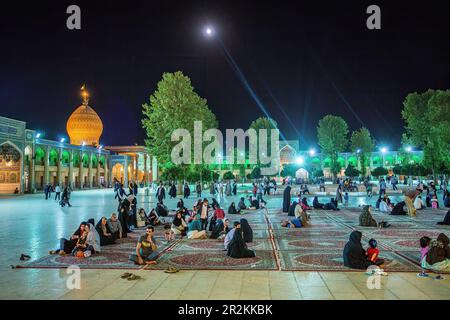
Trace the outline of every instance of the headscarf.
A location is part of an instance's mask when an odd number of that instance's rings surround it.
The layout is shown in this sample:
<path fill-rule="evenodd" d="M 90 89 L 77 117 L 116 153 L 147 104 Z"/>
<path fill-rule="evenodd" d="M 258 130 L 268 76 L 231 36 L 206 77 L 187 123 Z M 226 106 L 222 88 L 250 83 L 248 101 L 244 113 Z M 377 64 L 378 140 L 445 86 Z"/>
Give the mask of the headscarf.
<path fill-rule="evenodd" d="M 175 215 L 173 219 L 172 224 L 176 226 L 176 227 L 180 227 L 178 226 L 182 225 L 182 221 L 183 217 L 179 218 L 178 217 L 178 213 L 180 213 L 182 215 L 181 211 L 178 211 Z"/>
<path fill-rule="evenodd" d="M 100 252 L 101 251 L 100 246 L 100 237 L 97 231 L 94 227 L 93 224 L 89 223 L 89 232 L 86 239 L 86 243 L 89 245 L 92 245 L 94 249 L 96 252 Z"/>
<path fill-rule="evenodd" d="M 373 218 L 369 210 L 370 210 L 370 206 L 368 205 L 364 205 L 363 208 L 362 212 L 359 217 L 359 224 L 360 226 L 369 227 L 376 227 L 377 225 L 376 221 Z"/>
<path fill-rule="evenodd" d="M 224 227 L 223 221 L 220 218 L 216 223 L 212 232 L 210 236 L 211 239 L 217 239 L 222 231 L 223 231 Z"/>
<path fill-rule="evenodd" d="M 247 220 L 248 219 L 242 218 L 240 221 L 241 225 L 241 229 L 243 234 L 243 238 L 246 243 L 249 243 L 253 241 L 253 233 L 252 229 L 249 224 Z"/>
<path fill-rule="evenodd" d="M 431 265 L 445 260 L 450 258 L 449 238 L 444 234 L 442 233 L 438 235 L 437 239 L 431 242 L 429 252 L 428 250 L 426 261 Z"/>
<path fill-rule="evenodd" d="M 233 258 L 240 258 L 255 257 L 255 253 L 251 250 L 247 249 L 244 240 L 242 236 L 242 234 L 239 229 L 235 229 L 236 231 L 234 232 L 232 240 L 229 242 L 228 246 L 227 255 Z"/>
<path fill-rule="evenodd" d="M 362 246 L 361 242 L 362 234 L 360 231 L 353 231 L 350 235 L 349 240 L 345 246 L 343 251 L 343 255 L 344 265 L 347 267 L 358 269 L 366 269 L 370 264 L 365 255 L 365 251 Z"/>
<path fill-rule="evenodd" d="M 236 209 L 235 204 L 236 203 L 232 202 L 228 210 L 228 214 L 237 214 L 237 210 Z"/>
<path fill-rule="evenodd" d="M 197 213 L 194 217 L 194 219 L 189 223 L 188 228 L 189 231 L 195 231 L 193 230 L 201 231 L 202 229 L 202 227 L 200 221 L 197 219 L 199 219 L 199 215 Z"/>
<path fill-rule="evenodd" d="M 295 216 L 295 207 L 296 207 L 298 203 L 295 200 L 290 207 L 288 212 L 288 216 Z"/>

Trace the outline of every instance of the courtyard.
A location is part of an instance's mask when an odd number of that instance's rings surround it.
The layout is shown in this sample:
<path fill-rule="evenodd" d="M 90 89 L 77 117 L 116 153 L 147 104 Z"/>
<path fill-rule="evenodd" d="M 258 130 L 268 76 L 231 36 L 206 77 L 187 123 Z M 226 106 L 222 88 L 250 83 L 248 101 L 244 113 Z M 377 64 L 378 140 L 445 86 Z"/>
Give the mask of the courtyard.
<path fill-rule="evenodd" d="M 416 219 L 405 216 L 386 216 L 374 210 L 374 218 L 387 220 L 392 226 L 388 229 L 358 228 L 359 205 L 374 202 L 376 198 L 368 199 L 364 196 L 352 196 L 348 206 L 338 211 L 310 210 L 312 227 L 297 229 L 286 229 L 281 227 L 281 221 L 286 219 L 286 213 L 280 213 L 282 198 L 278 195 L 265 197 L 267 209 L 252 211 L 244 215 L 227 216 L 231 221 L 246 218 L 254 231 L 254 240 L 248 247 L 256 252 L 256 258 L 232 259 L 227 257 L 222 249 L 222 243 L 215 240 L 177 240 L 169 244 L 163 242 L 162 227 L 156 228 L 156 236 L 161 253 L 157 265 L 141 267 L 134 265 L 126 259 L 134 249 L 136 239 L 141 230 L 137 230 L 124 241 L 105 248 L 98 257 L 91 257 L 78 262 L 81 269 L 81 289 L 67 289 L 67 278 L 66 267 L 74 262 L 72 257 L 48 256 L 48 250 L 57 248 L 60 238 L 70 236 L 82 220 L 94 218 L 96 223 L 102 216 L 108 216 L 118 208 L 112 189 L 75 191 L 71 200 L 73 206 L 62 208 L 53 199 L 45 200 L 43 194 L 19 196 L 5 196 L 0 198 L 0 240 L 2 244 L 0 290 L 1 299 L 257 299 L 450 299 L 450 282 L 445 274 L 443 280 L 435 280 L 436 273 L 427 278 L 416 277 L 420 269 L 417 263 L 420 256 L 418 240 L 423 234 L 435 239 L 440 232 L 450 234 L 448 227 L 435 225 L 444 218 L 446 210 L 420 210 Z M 371 236 L 378 240 L 382 257 L 386 259 L 385 269 L 389 275 L 381 277 L 381 289 L 369 289 L 367 285 L 368 276 L 362 271 L 351 270 L 342 266 L 342 249 L 350 233 L 354 229 L 362 230 L 364 246 Z M 155 206 L 154 191 L 146 197 L 142 188 L 138 195 L 138 208 L 142 207 L 147 211 Z M 219 200 L 222 207 L 226 210 L 231 202 L 237 202 L 241 194 L 236 197 L 226 197 Z M 129 281 L 120 277 L 126 271 L 141 275 L 141 280 Z M 178 267 L 181 272 L 174 274 L 163 273 L 169 265 Z M 165 201 L 169 209 L 175 210 L 177 199 Z M 192 196 L 184 202 L 189 209 L 198 198 Z M 25 262 L 18 260 L 22 253 L 31 255 L 30 261 Z M 393 195 L 391 199 L 395 202 L 402 197 Z"/>

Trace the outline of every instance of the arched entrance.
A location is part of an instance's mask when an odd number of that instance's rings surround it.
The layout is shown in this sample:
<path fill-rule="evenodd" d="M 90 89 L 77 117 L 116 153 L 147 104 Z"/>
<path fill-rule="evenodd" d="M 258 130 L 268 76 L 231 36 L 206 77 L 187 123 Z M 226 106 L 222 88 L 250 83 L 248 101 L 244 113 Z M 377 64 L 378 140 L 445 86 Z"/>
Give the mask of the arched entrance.
<path fill-rule="evenodd" d="M 13 144 L 9 142 L 6 142 L 0 145 L 0 193 L 7 194 L 11 194 L 17 189 L 20 194 L 21 190 L 21 180 L 22 154 L 20 150 Z"/>
<path fill-rule="evenodd" d="M 122 164 L 118 163 L 116 163 L 112 168 L 112 177 L 114 181 L 114 177 L 118 182 L 123 183 L 124 181 L 123 182 L 124 174 L 124 167 Z"/>
<path fill-rule="evenodd" d="M 297 180 L 298 179 L 308 180 L 309 174 L 309 173 L 306 169 L 302 168 L 301 168 L 297 170 L 295 174 Z"/>

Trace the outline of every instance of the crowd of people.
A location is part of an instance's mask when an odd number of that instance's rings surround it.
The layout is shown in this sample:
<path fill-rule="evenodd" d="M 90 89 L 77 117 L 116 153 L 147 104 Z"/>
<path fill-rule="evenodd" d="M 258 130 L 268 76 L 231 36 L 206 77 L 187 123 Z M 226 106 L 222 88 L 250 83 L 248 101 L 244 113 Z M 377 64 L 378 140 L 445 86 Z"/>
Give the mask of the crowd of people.
<path fill-rule="evenodd" d="M 236 182 L 211 183 L 210 188 L 211 202 L 206 198 L 199 198 L 191 209 L 186 208 L 184 201 L 192 195 L 188 184 L 183 185 L 183 197 L 178 200 L 174 216 L 164 203 L 166 196 L 166 189 L 162 183 L 156 188 L 155 197 L 157 201 L 155 207 L 147 212 L 144 208 L 137 209 L 138 205 L 137 198 L 138 186 L 131 182 L 126 193 L 123 185 L 117 182 L 114 186 L 115 197 L 118 201 L 117 214 L 113 212 L 109 218 L 103 215 L 96 225 L 92 219 L 81 223 L 76 231 L 67 239 L 60 239 L 60 247 L 49 252 L 53 254 L 72 255 L 82 259 L 100 253 L 102 247 L 114 244 L 139 228 L 146 233 L 139 237 L 135 251 L 129 256 L 129 260 L 137 264 L 155 264 L 160 253 L 155 236 L 155 227 L 162 226 L 164 239 L 168 244 L 177 239 L 185 238 L 189 240 L 213 239 L 223 242 L 223 249 L 230 258 L 242 258 L 255 257 L 255 252 L 248 248 L 248 243 L 253 242 L 253 231 L 246 218 L 232 219 L 235 215 L 263 208 L 268 204 L 262 197 L 277 188 L 270 182 L 252 185 L 252 195 L 240 198 L 238 204 L 231 202 L 226 213 L 214 196 L 222 197 L 236 194 Z M 347 179 L 337 186 L 335 197 L 330 198 L 329 203 L 320 203 L 318 197 L 314 196 L 311 206 L 306 196 L 309 192 L 307 185 L 301 185 L 297 193 L 298 201 L 291 201 L 292 186 L 286 182 L 283 194 L 282 211 L 287 214 L 287 219 L 281 222 L 281 227 L 292 228 L 311 227 L 310 210 L 325 210 L 340 211 L 339 205 L 348 204 L 348 192 L 352 192 L 354 181 Z M 371 266 L 382 266 L 385 262 L 381 257 L 376 239 L 370 239 L 365 250 L 361 242 L 362 232 L 354 230 L 343 250 L 344 265 L 351 268 L 366 269 Z M 436 240 L 425 238 L 420 239 L 422 269 L 440 271 L 450 269 L 449 239 L 442 233 Z M 393 203 L 386 192 L 386 183 L 383 178 L 380 182 L 379 196 L 375 206 L 380 212 L 393 215 L 406 214 L 408 204 L 404 201 Z M 436 188 L 433 183 L 427 184 L 419 183 L 413 203 L 415 210 L 421 210 L 427 207 L 438 209 Z M 358 224 L 363 227 L 386 228 L 391 225 L 384 219 L 377 221 L 373 218 L 370 205 L 363 205 Z M 176 184 L 169 184 L 167 195 L 173 200 L 178 195 Z M 55 200 L 63 201 L 70 198 L 70 191 L 65 188 L 61 195 L 55 196 Z M 450 209 L 443 221 L 438 224 L 450 226 Z M 449 204 L 449 193 L 445 188 L 443 198 L 445 207 Z M 202 184 L 196 184 L 195 189 L 197 196 L 202 196 Z M 51 197 L 50 185 L 46 199 Z M 58 185 L 54 192 L 62 193 Z M 426 197 L 423 202 L 422 195 Z"/>

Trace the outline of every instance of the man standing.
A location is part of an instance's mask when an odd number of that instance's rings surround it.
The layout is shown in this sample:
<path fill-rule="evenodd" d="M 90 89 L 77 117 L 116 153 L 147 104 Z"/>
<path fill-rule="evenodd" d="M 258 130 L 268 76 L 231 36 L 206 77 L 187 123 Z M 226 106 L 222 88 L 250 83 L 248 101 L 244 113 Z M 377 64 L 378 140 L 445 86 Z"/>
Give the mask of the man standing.
<path fill-rule="evenodd" d="M 200 214 L 201 224 L 202 230 L 207 230 L 208 218 L 208 200 L 205 198 L 201 207 L 198 211 L 198 214 Z"/>
<path fill-rule="evenodd" d="M 196 186 L 197 197 L 201 198 L 202 194 L 202 188 L 200 182 L 198 182 Z"/>
<path fill-rule="evenodd" d="M 49 184 L 45 185 L 44 190 L 45 196 L 45 200 L 49 199 L 48 198 L 49 189 L 49 185 L 47 185 Z"/>
<path fill-rule="evenodd" d="M 156 197 L 157 195 L 158 202 L 163 202 L 163 201 L 165 198 L 165 190 L 162 183 L 160 183 L 160 185 L 157 190 Z"/>
<path fill-rule="evenodd" d="M 60 201 L 61 200 L 60 193 L 61 195 L 61 190 L 59 184 L 57 184 L 55 188 L 55 201 L 58 200 Z"/>

